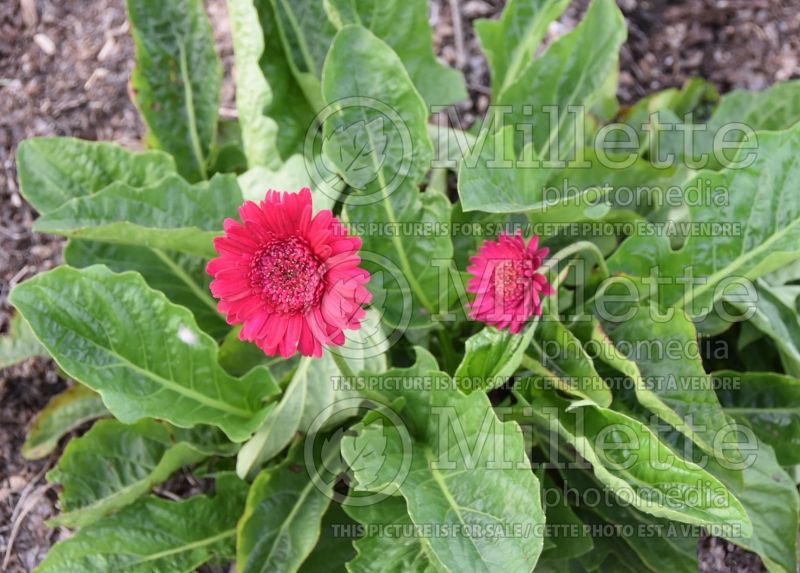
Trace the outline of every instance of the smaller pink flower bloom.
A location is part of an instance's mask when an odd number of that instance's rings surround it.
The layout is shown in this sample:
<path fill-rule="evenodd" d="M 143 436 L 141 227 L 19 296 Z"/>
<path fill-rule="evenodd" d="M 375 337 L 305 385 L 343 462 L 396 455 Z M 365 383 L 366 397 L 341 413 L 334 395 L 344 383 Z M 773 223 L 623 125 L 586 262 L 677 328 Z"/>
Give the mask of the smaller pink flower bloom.
<path fill-rule="evenodd" d="M 470 258 L 471 265 L 467 269 L 472 276 L 467 285 L 467 291 L 476 295 L 474 301 L 468 305 L 471 317 L 501 329 L 507 329 L 512 333 L 519 333 L 527 321 L 534 315 L 541 316 L 541 295 L 553 295 L 554 291 L 544 274 L 537 272 L 548 252 L 548 248 L 537 249 L 539 241 L 538 236 L 533 236 L 526 246 L 520 232 L 513 236 L 504 233 L 499 236 L 497 242 L 488 240 L 481 245 L 477 255 Z"/>
<path fill-rule="evenodd" d="M 350 235 L 329 209 L 313 215 L 311 192 L 306 187 L 298 193 L 268 191 L 260 205 L 248 200 L 239 210 L 242 222 L 227 218 L 224 223 L 225 236 L 215 238 L 215 247 L 220 256 L 210 261 L 206 271 L 214 277 L 211 286 L 212 293 L 219 301 L 218 310 L 226 315 L 229 324 L 244 324 L 239 336 L 242 340 L 255 342 L 267 355 L 289 357 L 297 351 L 306 356 L 322 356 L 322 345 L 341 345 L 345 342 L 344 329 L 359 329 L 365 313 L 362 305 L 371 301 L 371 295 L 365 286 L 370 274 L 360 266 L 361 239 Z"/>

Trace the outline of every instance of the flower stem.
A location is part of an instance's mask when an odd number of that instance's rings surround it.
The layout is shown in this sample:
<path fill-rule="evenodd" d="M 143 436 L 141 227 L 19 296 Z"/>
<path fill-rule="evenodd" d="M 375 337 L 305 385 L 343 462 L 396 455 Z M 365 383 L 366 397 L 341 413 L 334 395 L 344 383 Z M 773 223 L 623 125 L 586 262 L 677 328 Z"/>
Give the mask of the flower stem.
<path fill-rule="evenodd" d="M 356 375 L 344 357 L 337 352 L 333 350 L 329 350 L 330 355 L 333 359 L 338 368 L 343 376 L 352 380 L 355 379 Z"/>
<path fill-rule="evenodd" d="M 458 359 L 455 352 L 451 337 L 445 328 L 441 328 L 437 332 L 444 362 L 444 367 L 447 372 L 454 372 L 458 363 Z"/>
<path fill-rule="evenodd" d="M 603 274 L 603 278 L 608 278 L 610 273 L 603 254 L 595 244 L 589 241 L 578 241 L 562 249 L 556 253 L 542 265 L 543 268 L 550 269 L 560 261 L 570 256 L 583 251 L 590 252 L 596 257 L 598 266 Z"/>

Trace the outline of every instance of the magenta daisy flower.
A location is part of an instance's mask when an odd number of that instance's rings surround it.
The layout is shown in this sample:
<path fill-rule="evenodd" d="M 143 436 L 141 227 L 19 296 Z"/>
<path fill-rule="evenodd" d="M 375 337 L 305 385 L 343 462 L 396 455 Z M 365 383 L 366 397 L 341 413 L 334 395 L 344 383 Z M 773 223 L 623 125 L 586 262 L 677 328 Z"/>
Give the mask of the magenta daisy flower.
<path fill-rule="evenodd" d="M 507 329 L 512 333 L 519 333 L 526 322 L 534 315 L 541 315 L 541 295 L 552 295 L 554 291 L 544 274 L 537 272 L 548 252 L 547 248 L 538 249 L 539 237 L 534 235 L 526 246 L 520 232 L 513 236 L 504 233 L 499 236 L 497 242 L 488 240 L 481 245 L 477 255 L 470 258 L 471 265 L 467 269 L 472 276 L 467 285 L 467 291 L 476 295 L 474 301 L 469 305 L 471 317 L 501 329 Z"/>
<path fill-rule="evenodd" d="M 227 218 L 224 223 L 225 236 L 215 238 L 215 247 L 220 256 L 210 261 L 206 271 L 214 277 L 211 286 L 212 293 L 219 301 L 218 310 L 226 315 L 229 324 L 243 324 L 240 339 L 255 342 L 267 355 L 289 357 L 298 350 L 305 356 L 322 356 L 322 345 L 341 345 L 345 342 L 344 329 L 358 329 L 366 311 L 361 307 L 372 299 L 365 286 L 370 274 L 360 266 L 358 253 L 362 239 L 350 235 L 329 209 L 313 215 L 311 191 L 305 187 L 298 193 L 268 191 L 260 205 L 248 200 L 238 209 L 242 222 Z"/>

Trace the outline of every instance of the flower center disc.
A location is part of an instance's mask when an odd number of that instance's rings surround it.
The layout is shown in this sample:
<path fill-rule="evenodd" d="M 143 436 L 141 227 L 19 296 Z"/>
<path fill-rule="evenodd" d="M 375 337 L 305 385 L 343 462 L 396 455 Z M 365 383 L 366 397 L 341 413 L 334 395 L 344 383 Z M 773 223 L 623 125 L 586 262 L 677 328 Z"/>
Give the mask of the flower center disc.
<path fill-rule="evenodd" d="M 495 289 L 500 296 L 500 300 L 506 302 L 516 302 L 523 298 L 526 288 L 526 282 L 525 277 L 529 274 L 526 270 L 526 267 L 530 267 L 529 261 L 521 260 L 506 260 L 499 263 L 495 269 Z"/>
<path fill-rule="evenodd" d="M 318 302 L 323 290 L 322 266 L 306 243 L 297 236 L 273 241 L 265 245 L 252 259 L 250 274 L 251 285 L 261 291 L 263 298 L 278 312 L 285 313 L 298 313 L 306 310 Z"/>

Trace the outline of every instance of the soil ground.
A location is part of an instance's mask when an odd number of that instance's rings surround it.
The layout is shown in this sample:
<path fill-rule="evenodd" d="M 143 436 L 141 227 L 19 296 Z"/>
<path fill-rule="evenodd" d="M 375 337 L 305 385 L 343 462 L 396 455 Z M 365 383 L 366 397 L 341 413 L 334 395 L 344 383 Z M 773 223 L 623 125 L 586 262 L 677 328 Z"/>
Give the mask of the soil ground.
<path fill-rule="evenodd" d="M 31 233 L 35 212 L 20 198 L 14 164 L 15 147 L 21 140 L 37 135 L 67 135 L 93 140 L 112 140 L 131 147 L 139 147 L 144 129 L 128 96 L 127 83 L 133 64 L 133 48 L 125 15 L 124 0 L 0 0 L 0 332 L 7 330 L 10 313 L 6 295 L 16 283 L 60 263 L 61 239 Z M 701 76 L 714 82 L 722 92 L 735 88 L 763 89 L 775 82 L 800 76 L 800 0 L 618 0 L 629 23 L 629 39 L 622 53 L 619 97 L 627 104 L 654 90 L 680 85 L 690 77 Z M 37 462 L 27 462 L 18 453 L 33 415 L 67 385 L 49 360 L 34 359 L 0 373 L 0 570 L 15 572 L 30 571 L 65 531 L 48 528 L 43 522 L 56 512 L 56 492 L 47 485 L 43 475 L 55 463 L 59 452 Z M 474 116 L 483 112 L 489 102 L 488 71 L 472 31 L 471 20 L 498 15 L 503 5 L 499 0 L 431 0 L 431 17 L 437 48 L 443 59 L 465 72 L 472 100 L 460 106 L 463 112 Z M 700 542 L 701 570 L 711 572 L 745 572 L 764 571 L 759 559 L 722 540 L 707 537 Z M 230 78 L 231 44 L 223 0 L 207 0 L 227 75 L 222 104 L 228 114 L 234 108 Z M 562 19 L 551 27 L 551 37 L 573 28 L 587 1 L 576 0 Z"/>

